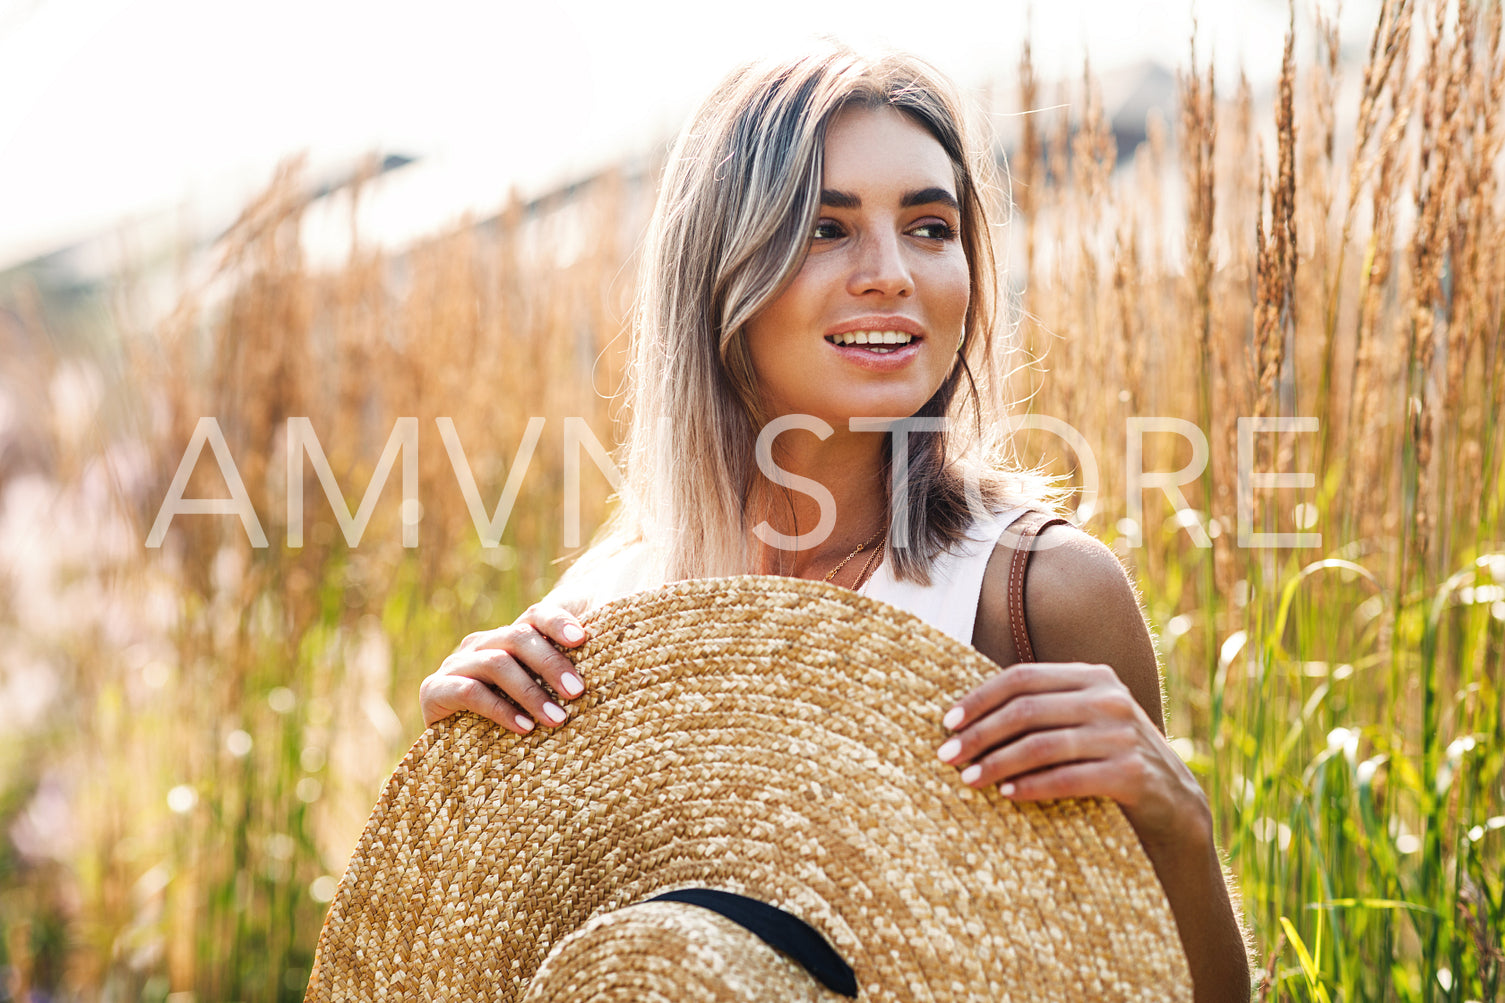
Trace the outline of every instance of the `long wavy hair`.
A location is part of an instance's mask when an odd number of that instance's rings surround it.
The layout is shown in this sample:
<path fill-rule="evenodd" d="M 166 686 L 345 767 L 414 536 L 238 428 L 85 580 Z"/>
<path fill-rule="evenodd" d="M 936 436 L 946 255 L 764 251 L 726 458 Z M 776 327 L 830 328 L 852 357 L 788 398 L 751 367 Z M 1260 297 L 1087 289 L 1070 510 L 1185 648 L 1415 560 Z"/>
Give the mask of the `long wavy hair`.
<path fill-rule="evenodd" d="M 755 443 L 762 422 L 761 401 L 744 331 L 747 321 L 779 294 L 801 267 L 819 208 L 825 134 L 835 115 L 851 106 L 894 108 L 920 124 L 939 142 L 952 162 L 961 210 L 961 239 L 970 271 L 970 299 L 955 365 L 916 417 L 950 418 L 947 430 L 908 434 L 908 504 L 891 517 L 888 552 L 898 577 L 925 583 L 934 556 L 966 533 L 981 506 L 992 511 L 1013 504 L 1054 505 L 1051 480 L 1013 467 L 1002 423 L 1005 369 L 1015 324 L 998 331 L 999 282 L 992 241 L 993 200 L 1003 207 L 991 146 L 972 141 L 953 85 L 928 63 L 902 53 L 868 57 L 835 45 L 797 58 L 748 64 L 733 72 L 698 108 L 672 148 L 646 240 L 626 392 L 627 434 L 617 457 L 625 478 L 619 505 L 589 552 L 567 577 L 585 574 L 596 561 L 635 543 L 633 565 L 643 584 L 751 571 L 747 501 L 756 476 Z M 883 453 L 892 467 L 892 441 Z"/>

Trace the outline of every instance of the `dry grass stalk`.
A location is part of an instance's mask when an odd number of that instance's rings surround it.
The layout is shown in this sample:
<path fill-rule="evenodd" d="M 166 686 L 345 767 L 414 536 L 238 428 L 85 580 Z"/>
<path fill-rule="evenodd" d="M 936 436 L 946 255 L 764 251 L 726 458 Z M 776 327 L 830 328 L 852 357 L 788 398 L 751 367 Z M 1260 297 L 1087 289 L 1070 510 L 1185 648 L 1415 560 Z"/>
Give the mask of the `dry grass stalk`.
<path fill-rule="evenodd" d="M 1270 181 L 1270 229 L 1268 238 L 1258 229 L 1259 265 L 1256 293 L 1258 316 L 1255 339 L 1258 391 L 1254 411 L 1255 417 L 1279 413 L 1278 386 L 1288 343 L 1296 328 L 1295 301 L 1297 262 L 1296 221 L 1295 133 L 1293 104 L 1295 83 L 1294 24 L 1290 26 L 1286 38 L 1276 106 L 1277 173 Z"/>
<path fill-rule="evenodd" d="M 1216 85 L 1214 68 L 1209 64 L 1204 78 L 1197 66 L 1195 20 L 1190 38 L 1190 71 L 1178 76 L 1180 95 L 1180 149 L 1187 202 L 1185 239 L 1186 265 L 1190 280 L 1190 315 L 1199 382 L 1196 409 L 1200 429 L 1215 428 L 1214 383 L 1217 367 L 1213 345 L 1214 325 L 1212 301 L 1212 282 L 1215 250 L 1213 239 L 1217 209 L 1215 158 L 1217 146 Z M 1211 516 L 1218 498 L 1209 469 L 1202 478 L 1202 508 Z"/>
<path fill-rule="evenodd" d="M 1329 273 L 1327 324 L 1336 332 L 1345 280 L 1345 254 L 1351 244 L 1361 193 L 1372 178 L 1380 156 L 1392 156 L 1403 129 L 1388 128 L 1377 152 L 1370 151 L 1385 105 L 1382 99 L 1388 87 L 1399 90 L 1400 84 L 1392 79 L 1392 74 L 1403 74 L 1409 42 L 1410 0 L 1383 4 L 1371 36 L 1368 55 L 1363 68 L 1361 94 L 1356 120 L 1348 187 L 1335 266 Z M 1387 255 L 1388 242 L 1377 239 L 1385 226 L 1379 215 L 1379 200 L 1376 196 L 1373 223 L 1377 238 L 1364 259 L 1360 280 L 1363 316 L 1356 329 L 1356 341 L 1348 379 L 1351 403 L 1345 408 L 1340 442 L 1370 441 L 1370 437 L 1361 434 L 1368 426 L 1368 418 L 1363 410 L 1371 396 L 1359 377 L 1369 374 L 1370 351 L 1368 333 L 1372 331 L 1372 310 L 1378 299 L 1375 291 L 1384 281 L 1374 282 L 1375 268 L 1385 269 L 1388 257 L 1375 261 L 1376 253 Z M 1364 451 L 1358 454 L 1360 470 L 1370 470 L 1370 460 Z M 1337 452 L 1328 439 L 1323 461 Z"/>
<path fill-rule="evenodd" d="M 1039 102 L 1039 83 L 1034 69 L 1031 46 L 1026 38 L 1022 46 L 1017 73 L 1018 77 L 1021 124 L 1020 156 L 1018 161 L 1010 165 L 1012 198 L 1024 228 L 1024 275 L 1036 275 L 1036 237 L 1039 196 L 1044 180 L 1044 153 L 1042 147 Z"/>
<path fill-rule="evenodd" d="M 1452 301 L 1451 320 L 1447 327 L 1446 376 L 1441 413 L 1450 416 L 1441 430 L 1443 461 L 1449 469 L 1480 469 L 1486 460 L 1473 424 L 1487 404 L 1482 395 L 1475 399 L 1466 379 L 1470 366 L 1485 350 L 1485 333 L 1501 310 L 1500 286 L 1492 281 L 1489 248 L 1498 246 L 1502 222 L 1496 206 L 1497 189 L 1493 167 L 1500 157 L 1502 139 L 1498 105 L 1505 62 L 1501 57 L 1501 5 L 1488 4 L 1480 40 L 1474 18 L 1460 27 L 1465 89 L 1463 97 L 1459 191 L 1451 242 Z M 1452 511 L 1460 504 L 1465 522 L 1476 525 L 1482 515 L 1480 493 L 1465 490 L 1455 504 L 1455 484 L 1452 478 L 1439 478 L 1438 511 Z M 1482 68 L 1474 65 L 1477 51 Z"/>
<path fill-rule="evenodd" d="M 1318 277 L 1341 272 L 1341 259 L 1335 263 L 1331 237 L 1331 222 L 1335 195 L 1334 180 L 1338 167 L 1336 160 L 1336 111 L 1341 62 L 1341 47 L 1337 20 L 1318 10 L 1315 27 L 1319 45 L 1319 65 L 1312 77 L 1311 93 L 1307 105 L 1308 137 L 1315 131 L 1318 141 L 1305 141 L 1301 173 L 1307 180 L 1307 217 L 1315 221 L 1311 269 Z M 1298 412 L 1331 415 L 1336 419 L 1323 425 L 1318 461 L 1324 469 L 1331 454 L 1332 441 L 1345 400 L 1340 388 L 1335 392 L 1338 311 L 1339 303 L 1334 285 L 1314 290 L 1321 301 L 1324 318 L 1321 341 L 1320 373 L 1315 400 L 1306 409 L 1298 404 Z"/>
<path fill-rule="evenodd" d="M 1098 239 L 1102 231 L 1104 186 L 1113 165 L 1106 149 L 1111 141 L 1102 111 L 1101 99 L 1093 84 L 1089 62 L 1084 61 L 1081 83 L 1081 107 L 1070 141 L 1071 181 L 1075 208 L 1082 214 L 1077 231 L 1075 268 L 1084 294 L 1077 299 L 1079 330 L 1096 330 L 1098 326 L 1096 290 L 1099 284 L 1099 263 L 1102 257 L 1098 249 Z"/>
<path fill-rule="evenodd" d="M 1192 282 L 1193 328 L 1198 333 L 1197 343 L 1203 373 L 1211 371 L 1209 345 L 1212 333 L 1211 302 L 1211 279 L 1213 264 L 1213 236 L 1216 207 L 1214 157 L 1216 146 L 1216 91 L 1214 69 L 1208 65 L 1205 80 L 1196 66 L 1196 30 L 1194 24 L 1191 42 L 1191 71 L 1178 77 L 1181 92 L 1180 139 L 1182 160 L 1188 201 L 1186 239 L 1187 266 Z M 1210 402 L 1202 411 L 1203 428 L 1210 424 Z"/>
<path fill-rule="evenodd" d="M 1408 472 L 1414 479 L 1414 506 L 1403 559 L 1401 581 L 1409 580 L 1408 570 L 1424 569 L 1434 576 L 1439 569 L 1429 561 L 1434 513 L 1432 465 L 1435 440 L 1435 393 L 1432 382 L 1440 317 L 1445 325 L 1453 300 L 1443 290 L 1443 277 L 1451 256 L 1451 225 L 1458 209 L 1462 134 L 1460 110 L 1464 81 L 1471 63 L 1473 24 L 1467 0 L 1460 1 L 1458 22 L 1451 47 L 1446 45 L 1448 4 L 1442 0 L 1435 0 L 1422 88 L 1421 140 L 1415 194 L 1417 222 L 1410 249 L 1411 289 L 1408 348 L 1406 448 L 1414 467 Z"/>
<path fill-rule="evenodd" d="M 1123 375 L 1125 414 L 1138 414 L 1136 391 L 1143 379 L 1143 366 L 1145 329 L 1139 318 L 1139 292 L 1143 280 L 1136 237 L 1136 216 L 1131 213 L 1117 228 L 1113 253 L 1113 291 L 1118 308 L 1117 313 L 1119 336 L 1117 340 L 1119 367 Z"/>
<path fill-rule="evenodd" d="M 1486 390 L 1481 396 L 1481 426 L 1489 429 L 1505 410 L 1505 317 L 1505 255 L 1493 253 L 1487 255 L 1481 278 L 1483 285 L 1490 293 L 1481 318 L 1481 329 L 1489 335 L 1483 338 L 1482 355 Z M 1505 98 L 1505 49 L 1502 45 L 1502 21 L 1505 17 L 1500 4 L 1492 4 L 1489 11 L 1488 32 L 1491 70 L 1484 107 L 1486 141 L 1482 152 L 1488 164 L 1499 164 L 1505 136 L 1499 113 Z M 1484 439 L 1481 487 L 1476 510 L 1479 519 L 1498 524 L 1505 491 L 1501 491 L 1501 464 L 1505 462 L 1497 435 Z M 1489 172 L 1483 184 L 1495 198 L 1490 201 L 1491 233 L 1487 246 L 1495 250 L 1505 244 L 1505 215 L 1497 208 L 1500 188 L 1496 172 Z"/>
<path fill-rule="evenodd" d="M 1249 153 L 1261 146 L 1255 123 L 1254 96 L 1247 74 L 1241 73 L 1230 107 L 1224 108 L 1223 116 L 1232 120 L 1232 129 L 1224 129 L 1217 172 L 1218 238 L 1232 248 L 1215 295 L 1214 336 L 1209 347 L 1211 373 L 1203 377 L 1209 381 L 1213 409 L 1208 434 L 1216 456 L 1238 457 L 1238 419 L 1253 413 L 1253 402 L 1258 384 L 1252 368 L 1247 332 L 1254 326 L 1257 308 L 1252 294 L 1258 279 L 1259 241 L 1249 239 L 1263 222 L 1263 162 Z M 1238 553 L 1235 528 L 1237 477 L 1230 462 L 1213 467 L 1215 510 L 1226 533 L 1215 541 L 1215 563 L 1220 590 L 1230 589 L 1243 577 L 1245 554 Z"/>
<path fill-rule="evenodd" d="M 1365 80 L 1373 83 L 1375 104 L 1387 88 L 1389 117 L 1380 139 L 1370 201 L 1370 230 L 1361 271 L 1361 304 L 1355 339 L 1353 386 L 1356 404 L 1354 420 L 1344 439 L 1356 444 L 1357 474 L 1352 483 L 1384 486 L 1387 494 L 1399 488 L 1394 481 L 1395 465 L 1382 449 L 1385 438 L 1377 424 L 1379 407 L 1396 378 L 1388 345 L 1380 343 L 1378 329 L 1386 302 L 1399 294 L 1392 284 L 1397 228 L 1396 208 L 1406 167 L 1404 139 L 1410 126 L 1417 86 L 1406 76 L 1414 6 L 1400 0 L 1393 21 L 1388 22 L 1381 70 L 1366 69 Z M 1354 526 L 1355 533 L 1386 535 L 1398 528 L 1386 517 L 1365 519 Z M 1367 511 L 1358 498 L 1352 498 L 1351 511 Z M 1356 168 L 1354 185 L 1365 174 Z"/>

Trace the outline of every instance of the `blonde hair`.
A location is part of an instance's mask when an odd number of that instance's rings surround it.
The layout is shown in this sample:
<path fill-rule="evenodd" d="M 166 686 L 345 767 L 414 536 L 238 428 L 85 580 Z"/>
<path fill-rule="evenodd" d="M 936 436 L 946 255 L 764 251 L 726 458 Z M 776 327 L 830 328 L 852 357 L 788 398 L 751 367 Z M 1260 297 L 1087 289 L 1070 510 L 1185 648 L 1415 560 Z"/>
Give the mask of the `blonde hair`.
<path fill-rule="evenodd" d="M 748 520 L 744 505 L 757 470 L 754 450 L 763 418 L 743 327 L 800 269 L 819 207 L 825 133 L 835 114 L 853 105 L 894 108 L 919 123 L 941 144 L 953 164 L 971 289 L 958 363 L 916 417 L 951 417 L 947 432 L 909 432 L 907 526 L 890 525 L 890 558 L 899 577 L 926 583 L 932 557 L 963 536 L 974 519 L 967 492 L 992 511 L 1010 504 L 1051 504 L 1049 481 L 1011 468 L 1002 427 L 1003 351 L 994 353 L 998 284 L 987 203 L 995 172 L 990 145 L 973 145 L 954 89 L 939 72 L 917 58 L 893 53 L 871 58 L 835 45 L 828 50 L 782 61 L 749 64 L 733 72 L 700 106 L 672 149 L 647 237 L 625 404 L 630 425 L 619 457 L 626 481 L 619 506 L 588 556 L 605 556 L 635 542 L 647 545 L 633 564 L 655 582 L 749 572 Z M 588 559 L 572 568 L 571 579 L 591 566 Z"/>

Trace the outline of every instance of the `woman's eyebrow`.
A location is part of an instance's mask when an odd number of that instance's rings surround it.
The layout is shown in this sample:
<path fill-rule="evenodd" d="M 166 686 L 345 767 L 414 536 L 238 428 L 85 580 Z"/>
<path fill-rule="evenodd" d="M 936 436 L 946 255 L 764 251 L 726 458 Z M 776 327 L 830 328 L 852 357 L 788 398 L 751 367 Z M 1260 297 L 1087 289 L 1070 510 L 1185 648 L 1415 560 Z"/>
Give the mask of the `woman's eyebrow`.
<path fill-rule="evenodd" d="M 941 204 L 959 212 L 960 208 L 957 198 L 949 191 L 941 187 L 929 187 L 904 193 L 899 202 L 901 208 L 933 204 Z M 831 189 L 822 189 L 820 197 L 821 205 L 842 209 L 859 209 L 863 203 L 859 195 L 847 192 Z"/>
<path fill-rule="evenodd" d="M 959 203 L 956 197 L 947 189 L 939 187 L 930 187 L 908 192 L 901 197 L 900 206 L 904 208 L 933 204 L 942 204 L 954 210 L 960 211 Z"/>

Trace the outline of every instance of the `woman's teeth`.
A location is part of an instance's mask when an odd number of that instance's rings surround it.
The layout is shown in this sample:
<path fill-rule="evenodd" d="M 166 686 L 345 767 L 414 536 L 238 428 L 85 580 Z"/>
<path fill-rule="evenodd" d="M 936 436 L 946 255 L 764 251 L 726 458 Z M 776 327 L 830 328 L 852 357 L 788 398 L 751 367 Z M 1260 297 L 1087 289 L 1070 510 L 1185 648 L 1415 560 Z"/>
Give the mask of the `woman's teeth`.
<path fill-rule="evenodd" d="M 848 346 L 854 345 L 865 346 L 869 351 L 885 354 L 893 351 L 896 347 L 908 344 L 914 339 L 908 332 L 889 331 L 859 331 L 829 336 L 827 340 L 837 345 Z"/>

